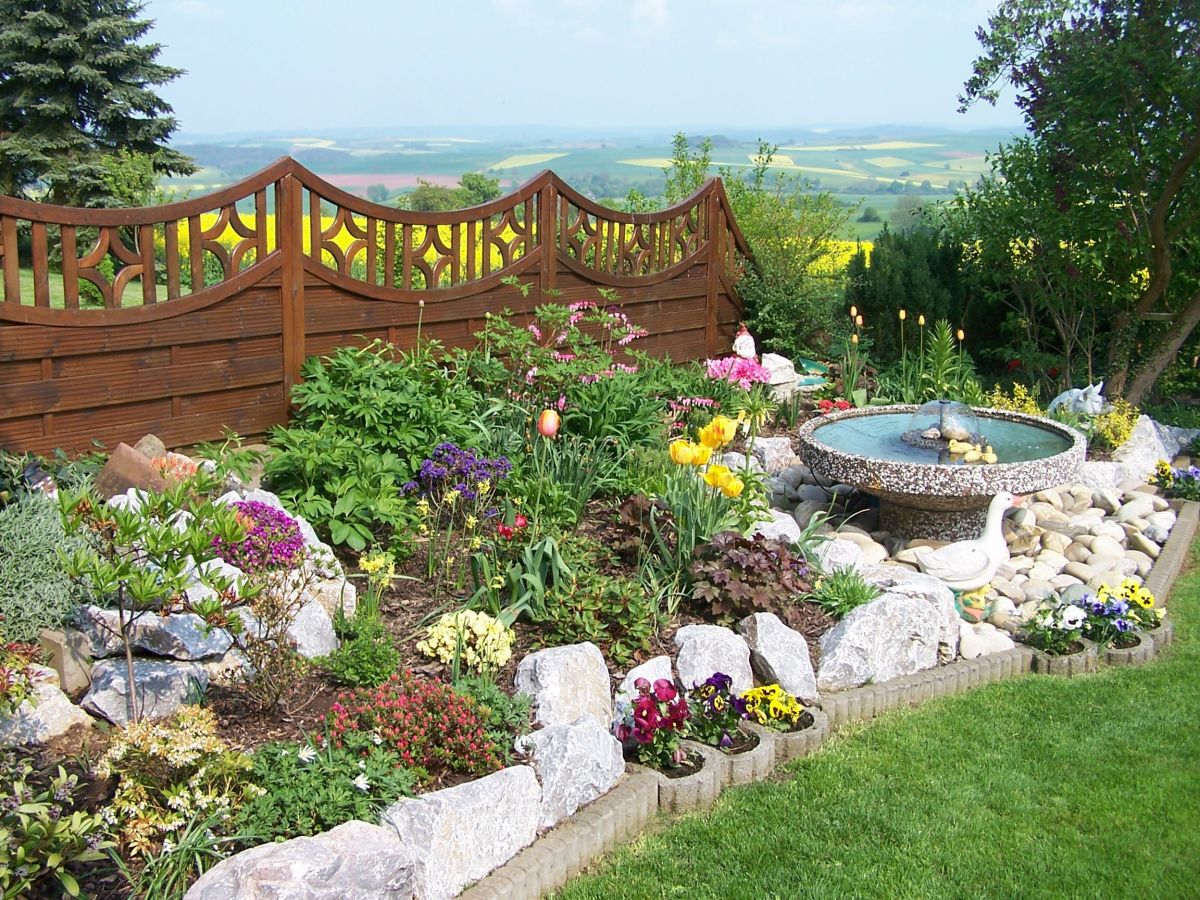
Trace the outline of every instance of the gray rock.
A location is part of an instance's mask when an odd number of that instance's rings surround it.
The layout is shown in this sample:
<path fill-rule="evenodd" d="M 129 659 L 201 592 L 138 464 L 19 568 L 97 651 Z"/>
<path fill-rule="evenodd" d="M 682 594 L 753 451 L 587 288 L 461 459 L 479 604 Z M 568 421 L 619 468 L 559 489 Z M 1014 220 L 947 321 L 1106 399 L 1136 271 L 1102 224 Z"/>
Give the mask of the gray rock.
<path fill-rule="evenodd" d="M 1144 481 L 1153 473 L 1158 460 L 1172 458 L 1173 454 L 1167 447 L 1168 433 L 1160 431 L 1160 427 L 1149 416 L 1141 415 L 1136 423 L 1127 441 L 1111 453 L 1113 460 L 1120 463 L 1128 479 L 1136 478 Z"/>
<path fill-rule="evenodd" d="M 1145 518 L 1154 512 L 1153 501 L 1149 495 L 1139 494 L 1133 494 L 1131 500 L 1122 505 L 1120 509 L 1113 515 L 1113 519 L 1118 522 L 1126 522 L 1136 518 Z"/>
<path fill-rule="evenodd" d="M 192 692 L 205 690 L 209 682 L 209 673 L 200 663 L 134 658 L 135 697 L 140 715 L 146 718 L 160 718 L 168 716 L 181 706 Z M 84 709 L 115 724 L 124 725 L 129 721 L 127 701 L 129 689 L 125 659 L 106 659 L 93 666 L 91 687 L 80 703 Z"/>
<path fill-rule="evenodd" d="M 162 440 L 155 435 L 151 433 L 143 436 L 132 448 L 151 460 L 166 456 L 167 450 Z"/>
<path fill-rule="evenodd" d="M 1119 563 L 1123 558 L 1124 554 L 1114 556 L 1100 553 L 1093 553 L 1087 558 L 1086 565 L 1095 573 L 1108 571 L 1117 568 Z"/>
<path fill-rule="evenodd" d="M 855 542 L 843 539 L 835 539 L 818 543 L 815 553 L 821 571 L 830 574 L 841 569 L 862 570 L 866 565 L 862 548 Z"/>
<path fill-rule="evenodd" d="M 1157 559 L 1161 552 L 1160 546 L 1155 542 L 1143 534 L 1137 534 L 1129 537 L 1129 545 L 1130 549 L 1139 551 L 1147 555 L 1152 559 Z"/>
<path fill-rule="evenodd" d="M 795 518 L 788 513 L 773 509 L 768 511 L 771 518 L 755 522 L 750 529 L 752 534 L 760 534 L 769 539 L 781 540 L 790 543 L 797 541 L 801 537 L 802 531 Z"/>
<path fill-rule="evenodd" d="M 823 692 L 853 688 L 869 682 L 878 683 L 938 665 L 940 636 L 946 624 L 936 606 L 923 600 L 900 594 L 888 593 L 854 610 L 820 639 L 821 658 L 817 676 L 818 687 Z M 958 644 L 959 630 L 954 623 L 954 645 Z"/>
<path fill-rule="evenodd" d="M 1023 584 L 1023 592 L 1027 600 L 1040 601 L 1054 596 L 1056 592 L 1053 586 L 1047 582 L 1031 579 Z"/>
<path fill-rule="evenodd" d="M 939 662 L 951 662 L 957 655 L 959 633 L 957 626 L 959 618 L 955 605 L 953 592 L 935 577 L 896 566 L 884 564 L 870 567 L 862 573 L 865 581 L 878 587 L 881 592 L 909 596 L 931 605 L 936 611 L 940 624 L 938 634 L 938 646 Z"/>
<path fill-rule="evenodd" d="M 1095 592 L 1085 584 L 1076 584 L 1063 589 L 1059 595 L 1061 601 L 1065 603 L 1076 603 Z"/>
<path fill-rule="evenodd" d="M 621 719 L 630 707 L 633 699 L 639 694 L 634 685 L 639 678 L 645 678 L 652 686 L 656 680 L 664 679 L 674 683 L 674 676 L 670 656 L 660 655 L 632 668 L 620 683 L 614 696 L 615 718 Z"/>
<path fill-rule="evenodd" d="M 582 716 L 590 715 L 602 722 L 609 722 L 613 719 L 608 670 L 600 650 L 591 642 L 545 649 L 528 655 L 520 661 L 515 678 L 516 690 L 532 697 L 535 721 L 544 726 L 573 723 Z"/>
<path fill-rule="evenodd" d="M 1016 645 L 1011 637 L 991 624 L 983 622 L 972 625 L 965 622 L 960 622 L 960 651 L 963 659 L 975 659 L 982 656 L 1012 649 Z"/>
<path fill-rule="evenodd" d="M 320 604 L 332 620 L 340 608 L 349 619 L 354 616 L 357 606 L 357 590 L 354 584 L 343 576 L 317 580 L 310 585 L 307 590 L 308 596 Z"/>
<path fill-rule="evenodd" d="M 750 659 L 750 649 L 745 640 L 728 628 L 714 625 L 687 625 L 677 630 L 674 640 L 678 650 L 676 666 L 680 682 L 686 692 L 719 671 L 727 675 L 733 680 L 732 690 L 737 695 L 753 687 L 753 675 Z"/>
<path fill-rule="evenodd" d="M 1064 573 L 1076 578 L 1085 583 L 1091 580 L 1098 572 L 1089 565 L 1082 562 L 1077 562 L 1073 561 L 1068 563 L 1064 569 Z"/>
<path fill-rule="evenodd" d="M 397 837 L 393 829 L 353 819 L 317 836 L 296 838 L 279 843 L 267 843 L 236 854 L 220 862 L 198 879 L 186 893 L 185 900 L 343 900 L 347 898 L 371 898 L 375 900 L 409 900 L 416 896 L 416 865 L 411 851 Z"/>
<path fill-rule="evenodd" d="M 1120 540 L 1105 534 L 1096 537 L 1091 546 L 1093 556 L 1103 556 L 1115 558 L 1120 558 L 1124 553 L 1125 549 Z"/>
<path fill-rule="evenodd" d="M 621 745 L 606 726 L 588 715 L 569 725 L 553 725 L 518 738 L 514 744 L 518 752 L 527 755 L 541 785 L 541 810 L 539 829 L 550 828 L 613 788 L 625 770 Z"/>
<path fill-rule="evenodd" d="M 812 473 L 808 466 L 804 464 L 798 464 L 789 467 L 781 472 L 779 476 L 782 481 L 791 488 L 795 489 L 799 488 L 802 484 L 811 483 L 813 479 Z"/>
<path fill-rule="evenodd" d="M 712 464 L 722 465 L 737 473 L 748 472 L 759 475 L 765 471 L 761 462 L 755 455 L 747 457 L 744 453 L 732 452 L 714 454 L 711 460 Z"/>
<path fill-rule="evenodd" d="M 542 791 L 533 768 L 527 766 L 514 766 L 470 782 L 426 794 L 414 799 L 401 799 L 381 815 L 381 824 L 393 828 L 403 844 L 417 861 L 414 895 L 425 900 L 444 900 L 455 896 L 466 886 L 505 862 L 535 839 L 542 812 Z"/>
<path fill-rule="evenodd" d="M 796 493 L 799 500 L 817 503 L 824 507 L 828 506 L 832 496 L 829 490 L 819 485 L 813 484 L 803 484 L 797 489 Z"/>
<path fill-rule="evenodd" d="M 792 517 L 797 526 L 796 537 L 790 539 L 794 540 L 798 538 L 803 529 L 807 528 L 814 516 L 827 513 L 829 508 L 829 502 L 821 503 L 813 501 L 800 501 L 792 512 Z M 786 524 L 780 527 L 787 528 Z"/>
<path fill-rule="evenodd" d="M 790 438 L 782 436 L 780 437 L 755 437 L 750 443 L 750 449 L 752 454 L 761 464 L 763 470 L 770 474 L 780 473 L 787 469 L 795 460 L 795 454 Z"/>
<path fill-rule="evenodd" d="M 0 747 L 7 748 L 41 743 L 65 733 L 75 725 L 91 727 L 93 720 L 80 707 L 73 705 L 57 683 L 57 674 L 52 670 L 38 668 L 42 676 L 36 677 L 33 691 L 36 702 L 24 701 L 10 716 L 0 716 Z"/>
<path fill-rule="evenodd" d="M 752 669 L 762 684 L 777 683 L 786 691 L 806 703 L 816 703 L 819 699 L 815 675 L 812 666 L 807 642 L 803 635 L 787 626 L 773 613 L 757 613 L 740 620 L 739 630 L 750 649 Z"/>
<path fill-rule="evenodd" d="M 1126 559 L 1133 561 L 1135 565 L 1135 570 L 1138 575 L 1144 578 L 1150 571 L 1153 565 L 1153 561 L 1149 555 L 1141 551 L 1135 550 L 1129 550 L 1126 554 Z"/>
<path fill-rule="evenodd" d="M 124 653 L 124 646 L 120 636 L 119 614 L 116 610 L 103 608 L 88 604 L 80 607 L 75 614 L 73 623 L 86 642 L 91 656 L 95 658 L 102 658 Z"/>
<path fill-rule="evenodd" d="M 1001 596 L 993 601 L 992 608 L 988 621 L 995 626 L 1003 627 L 1014 623 L 1018 615 L 1018 611 L 1013 599 L 1007 596 Z M 961 629 L 960 631 L 960 653 L 961 651 Z"/>
<path fill-rule="evenodd" d="M 316 600 L 308 600 L 299 610 L 286 632 L 287 637 L 291 640 L 297 653 L 307 659 L 313 659 L 330 654 L 340 645 L 334 631 L 332 621 L 322 604 Z M 247 633 L 254 634 L 261 638 L 264 634 L 263 627 L 254 613 L 247 608 L 239 608 L 237 612 Z"/>
<path fill-rule="evenodd" d="M 152 655 L 181 660 L 197 660 L 220 656 L 226 653 L 232 644 L 232 637 L 222 629 L 206 629 L 203 618 L 192 613 L 174 613 L 164 617 L 151 614 L 141 616 L 136 622 L 133 644 L 136 649 Z"/>

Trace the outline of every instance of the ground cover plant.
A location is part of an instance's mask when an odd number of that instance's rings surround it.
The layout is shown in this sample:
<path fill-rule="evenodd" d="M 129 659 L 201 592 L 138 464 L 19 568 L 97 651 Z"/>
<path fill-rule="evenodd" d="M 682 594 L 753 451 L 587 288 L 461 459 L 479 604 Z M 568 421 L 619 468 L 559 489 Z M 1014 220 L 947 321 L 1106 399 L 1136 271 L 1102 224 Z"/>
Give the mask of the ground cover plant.
<path fill-rule="evenodd" d="M 821 752 L 790 764 L 787 779 L 727 791 L 710 814 L 688 817 L 616 852 L 609 860 L 556 894 L 565 899 L 615 896 L 784 896 L 955 897 L 979 895 L 1039 896 L 1098 893 L 1125 896 L 1187 896 L 1192 893 L 1193 863 L 1200 851 L 1200 813 L 1193 802 L 1200 749 L 1193 736 L 1200 723 L 1200 698 L 1188 687 L 1200 674 L 1200 573 L 1193 570 L 1178 582 L 1169 602 L 1180 643 L 1146 668 L 1112 668 L 1079 680 L 1033 676 L 926 703 L 920 709 L 888 713 L 869 724 L 846 727 Z M 704 865 L 717 845 L 722 846 L 722 865 Z M 1133 835 L 1137 841 L 1111 840 L 1113 835 Z"/>

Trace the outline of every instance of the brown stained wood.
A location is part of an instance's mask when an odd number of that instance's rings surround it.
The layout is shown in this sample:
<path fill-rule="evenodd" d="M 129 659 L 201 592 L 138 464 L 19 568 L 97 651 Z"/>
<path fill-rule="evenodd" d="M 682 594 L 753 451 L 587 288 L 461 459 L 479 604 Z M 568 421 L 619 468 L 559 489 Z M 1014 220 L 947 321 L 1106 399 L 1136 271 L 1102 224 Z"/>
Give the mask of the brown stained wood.
<path fill-rule="evenodd" d="M 365 241 L 366 253 L 366 282 L 373 285 L 377 283 L 377 229 L 378 219 L 369 215 L 366 220 L 366 237 Z"/>
<path fill-rule="evenodd" d="M 79 309 L 77 263 L 77 234 L 74 226 L 61 226 L 60 235 L 62 251 L 62 271 L 64 302 L 64 308 L 68 310 Z"/>
<path fill-rule="evenodd" d="M 170 220 L 164 223 L 164 248 L 166 263 L 167 291 L 167 300 L 177 300 L 181 295 L 180 263 L 178 242 L 179 220 Z"/>
<path fill-rule="evenodd" d="M 6 216 L 0 218 L 0 245 L 4 249 L 3 264 L 4 302 L 17 305 L 21 302 L 18 241 L 17 236 L 17 223 L 16 219 Z"/>
<path fill-rule="evenodd" d="M 31 235 L 32 265 L 34 277 L 34 306 L 49 308 L 50 305 L 49 292 L 49 267 L 46 225 L 42 223 L 32 223 Z"/>
<path fill-rule="evenodd" d="M 265 258 L 268 252 L 267 227 L 267 196 L 265 187 L 255 192 L 254 197 L 255 225 L 255 247 L 256 251 L 255 260 L 259 261 Z"/>
<path fill-rule="evenodd" d="M 203 249 L 203 242 L 200 215 L 188 217 L 189 259 L 191 278 L 191 286 L 190 293 L 195 294 L 204 288 Z"/>
<path fill-rule="evenodd" d="M 301 381 L 301 370 L 306 354 L 304 343 L 305 325 L 304 278 L 302 269 L 303 243 L 302 186 L 298 179 L 288 176 L 282 183 L 281 195 L 282 205 L 277 211 L 278 235 L 281 263 L 281 287 L 279 292 L 280 338 L 283 361 L 282 382 L 289 397 L 292 388 Z"/>
<path fill-rule="evenodd" d="M 154 245 L 154 225 L 141 225 L 139 229 L 138 240 L 140 247 L 141 263 L 140 267 L 143 303 L 149 305 L 157 302 L 157 294 Z"/>
<path fill-rule="evenodd" d="M 395 244 L 397 227 L 394 223 L 388 222 L 383 225 L 385 230 L 384 243 L 384 287 L 395 288 Z"/>

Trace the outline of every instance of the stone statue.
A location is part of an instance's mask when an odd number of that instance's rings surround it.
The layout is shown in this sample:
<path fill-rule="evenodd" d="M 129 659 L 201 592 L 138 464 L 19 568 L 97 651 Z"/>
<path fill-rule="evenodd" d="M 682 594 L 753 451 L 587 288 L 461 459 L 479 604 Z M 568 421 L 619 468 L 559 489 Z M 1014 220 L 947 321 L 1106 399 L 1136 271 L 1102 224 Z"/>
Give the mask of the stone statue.
<path fill-rule="evenodd" d="M 1082 389 L 1072 389 L 1065 391 L 1053 399 L 1047 408 L 1047 412 L 1051 413 L 1060 407 L 1064 407 L 1067 411 L 1078 414 L 1097 415 L 1103 412 L 1107 405 L 1102 393 L 1103 389 L 1103 380 Z"/>

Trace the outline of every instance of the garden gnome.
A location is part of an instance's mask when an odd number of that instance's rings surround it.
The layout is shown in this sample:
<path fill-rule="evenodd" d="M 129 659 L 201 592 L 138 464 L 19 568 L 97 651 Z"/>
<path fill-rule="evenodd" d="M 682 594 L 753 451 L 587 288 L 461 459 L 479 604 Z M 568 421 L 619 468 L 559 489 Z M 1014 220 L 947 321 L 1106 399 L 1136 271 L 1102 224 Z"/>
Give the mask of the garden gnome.
<path fill-rule="evenodd" d="M 755 342 L 744 323 L 739 323 L 739 329 L 732 345 L 732 349 L 737 356 L 744 359 L 757 359 L 756 348 Z"/>

